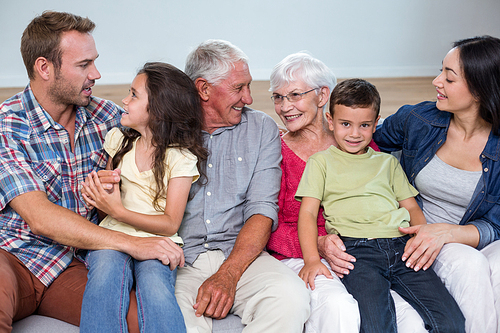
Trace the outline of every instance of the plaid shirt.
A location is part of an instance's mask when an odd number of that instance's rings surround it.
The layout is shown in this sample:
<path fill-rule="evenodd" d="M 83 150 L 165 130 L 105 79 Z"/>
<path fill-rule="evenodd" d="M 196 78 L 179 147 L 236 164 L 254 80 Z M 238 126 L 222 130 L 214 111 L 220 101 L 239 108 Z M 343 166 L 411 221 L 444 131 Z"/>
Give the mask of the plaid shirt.
<path fill-rule="evenodd" d="M 94 210 L 87 209 L 81 196 L 79 185 L 90 171 L 105 168 L 107 156 L 102 148 L 102 143 L 108 130 L 119 124 L 121 110 L 112 102 L 92 97 L 89 106 L 76 108 L 75 140 L 74 151 L 71 151 L 70 138 L 64 127 L 54 121 L 38 103 L 29 85 L 24 91 L 5 101 L 0 108 L 0 247 L 18 257 L 26 266 L 44 285 L 48 286 L 71 263 L 75 250 L 33 233 L 28 225 L 8 204 L 15 197 L 31 191 L 44 191 L 51 202 L 66 208 L 97 224 L 97 217 Z"/>

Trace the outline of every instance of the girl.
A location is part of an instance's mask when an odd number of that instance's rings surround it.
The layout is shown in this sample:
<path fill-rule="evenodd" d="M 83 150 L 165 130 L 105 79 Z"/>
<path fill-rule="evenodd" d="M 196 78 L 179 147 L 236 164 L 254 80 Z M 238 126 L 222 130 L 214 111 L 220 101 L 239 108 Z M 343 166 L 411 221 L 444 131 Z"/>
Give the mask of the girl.
<path fill-rule="evenodd" d="M 142 237 L 157 236 L 167 236 L 178 245 L 182 245 L 182 239 L 176 234 L 182 220 L 191 184 L 198 179 L 200 162 L 206 160 L 207 152 L 203 145 L 201 135 L 202 119 L 201 108 L 197 91 L 191 79 L 176 67 L 164 63 L 146 63 L 132 82 L 129 94 L 123 101 L 125 111 L 120 122 L 126 129 L 113 129 L 106 135 L 104 147 L 112 158 L 108 162 L 107 169 L 121 168 L 121 185 L 115 185 L 111 191 L 104 191 L 95 171 L 91 173 L 83 185 L 82 195 L 87 203 L 108 214 L 99 226 Z M 82 305 L 80 332 L 128 332 L 126 317 L 129 305 L 129 293 L 134 283 L 137 297 L 139 327 L 141 332 L 150 331 L 185 332 L 184 320 L 174 294 L 176 268 L 163 265 L 159 260 L 137 260 L 122 252 L 111 250 L 91 251 L 86 258 L 89 269 L 88 279 Z"/>

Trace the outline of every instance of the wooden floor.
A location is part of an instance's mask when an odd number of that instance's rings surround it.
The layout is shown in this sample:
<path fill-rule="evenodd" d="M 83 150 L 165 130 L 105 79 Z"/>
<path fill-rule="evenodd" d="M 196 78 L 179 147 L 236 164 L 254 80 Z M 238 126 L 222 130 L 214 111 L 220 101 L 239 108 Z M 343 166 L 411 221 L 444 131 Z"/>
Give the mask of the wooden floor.
<path fill-rule="evenodd" d="M 411 77 L 407 78 L 373 78 L 367 79 L 376 86 L 379 91 L 382 100 L 381 111 L 381 116 L 385 117 L 397 111 L 398 108 L 405 104 L 414 104 L 426 100 L 436 100 L 436 90 L 431 84 L 433 77 Z M 272 116 L 281 126 L 281 122 L 274 111 L 274 106 L 270 98 L 271 94 L 268 90 L 269 88 L 269 81 L 254 81 L 252 84 L 252 96 L 254 101 L 251 107 L 265 112 Z M 128 94 L 129 85 L 101 85 L 97 84 L 93 89 L 94 95 L 111 100 L 122 106 L 121 100 Z M 5 100 L 23 89 L 24 88 L 0 88 L 0 102 Z"/>

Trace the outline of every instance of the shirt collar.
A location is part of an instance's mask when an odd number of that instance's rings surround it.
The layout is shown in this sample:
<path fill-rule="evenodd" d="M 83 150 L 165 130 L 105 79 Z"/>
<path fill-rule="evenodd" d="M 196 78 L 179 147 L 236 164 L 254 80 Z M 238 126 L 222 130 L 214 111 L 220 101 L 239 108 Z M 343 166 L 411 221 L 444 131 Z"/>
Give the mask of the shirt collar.
<path fill-rule="evenodd" d="M 435 117 L 432 119 L 430 119 L 431 124 L 434 126 L 444 127 L 448 127 L 452 114 L 449 112 L 438 110 L 439 111 L 435 113 Z"/>
<path fill-rule="evenodd" d="M 52 117 L 48 114 L 38 102 L 35 97 L 33 93 L 30 85 L 28 84 L 23 93 L 22 98 L 27 118 L 32 129 L 35 134 L 39 134 L 43 133 L 52 127 L 57 130 L 64 129 L 61 125 L 54 121 Z M 76 121 L 83 124 L 91 115 L 87 113 L 86 107 L 76 107 Z"/>
<path fill-rule="evenodd" d="M 492 160 L 497 161 L 500 159 L 500 137 L 490 132 L 486 145 L 482 153 L 484 156 Z M 451 119 L 452 113 L 444 111 L 439 111 L 431 121 L 433 126 L 445 127 L 449 126 L 450 121 Z"/>
<path fill-rule="evenodd" d="M 482 153 L 484 156 L 495 161 L 498 161 L 500 157 L 500 137 L 490 132 L 488 140 L 484 149 Z"/>
<path fill-rule="evenodd" d="M 28 84 L 24 91 L 22 95 L 22 99 L 27 118 L 32 129 L 34 133 L 42 133 L 46 131 L 51 127 L 55 127 L 56 124 L 52 118 L 43 108 L 38 102 L 35 97 L 33 93 L 30 85 Z"/>
<path fill-rule="evenodd" d="M 245 123 L 248 121 L 248 117 L 247 116 L 246 111 L 251 110 L 251 109 L 245 106 L 242 110 L 242 114 L 241 119 L 239 123 L 235 125 L 222 127 L 216 129 L 211 135 L 217 135 L 227 130 L 231 130 L 243 123 Z M 203 130 L 203 134 L 207 134 L 209 133 Z"/>

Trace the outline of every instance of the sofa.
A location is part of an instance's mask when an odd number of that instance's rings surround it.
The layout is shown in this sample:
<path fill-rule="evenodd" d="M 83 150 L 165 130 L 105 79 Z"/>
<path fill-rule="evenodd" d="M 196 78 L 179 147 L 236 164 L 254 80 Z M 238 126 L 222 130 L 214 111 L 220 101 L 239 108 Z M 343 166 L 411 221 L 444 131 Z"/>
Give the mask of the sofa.
<path fill-rule="evenodd" d="M 38 315 L 32 315 L 14 323 L 12 333 L 78 333 L 79 329 L 78 327 L 56 319 Z M 239 317 L 230 313 L 227 317 L 221 320 L 213 320 L 213 327 L 212 332 L 217 333 L 240 333 L 244 327 Z"/>

